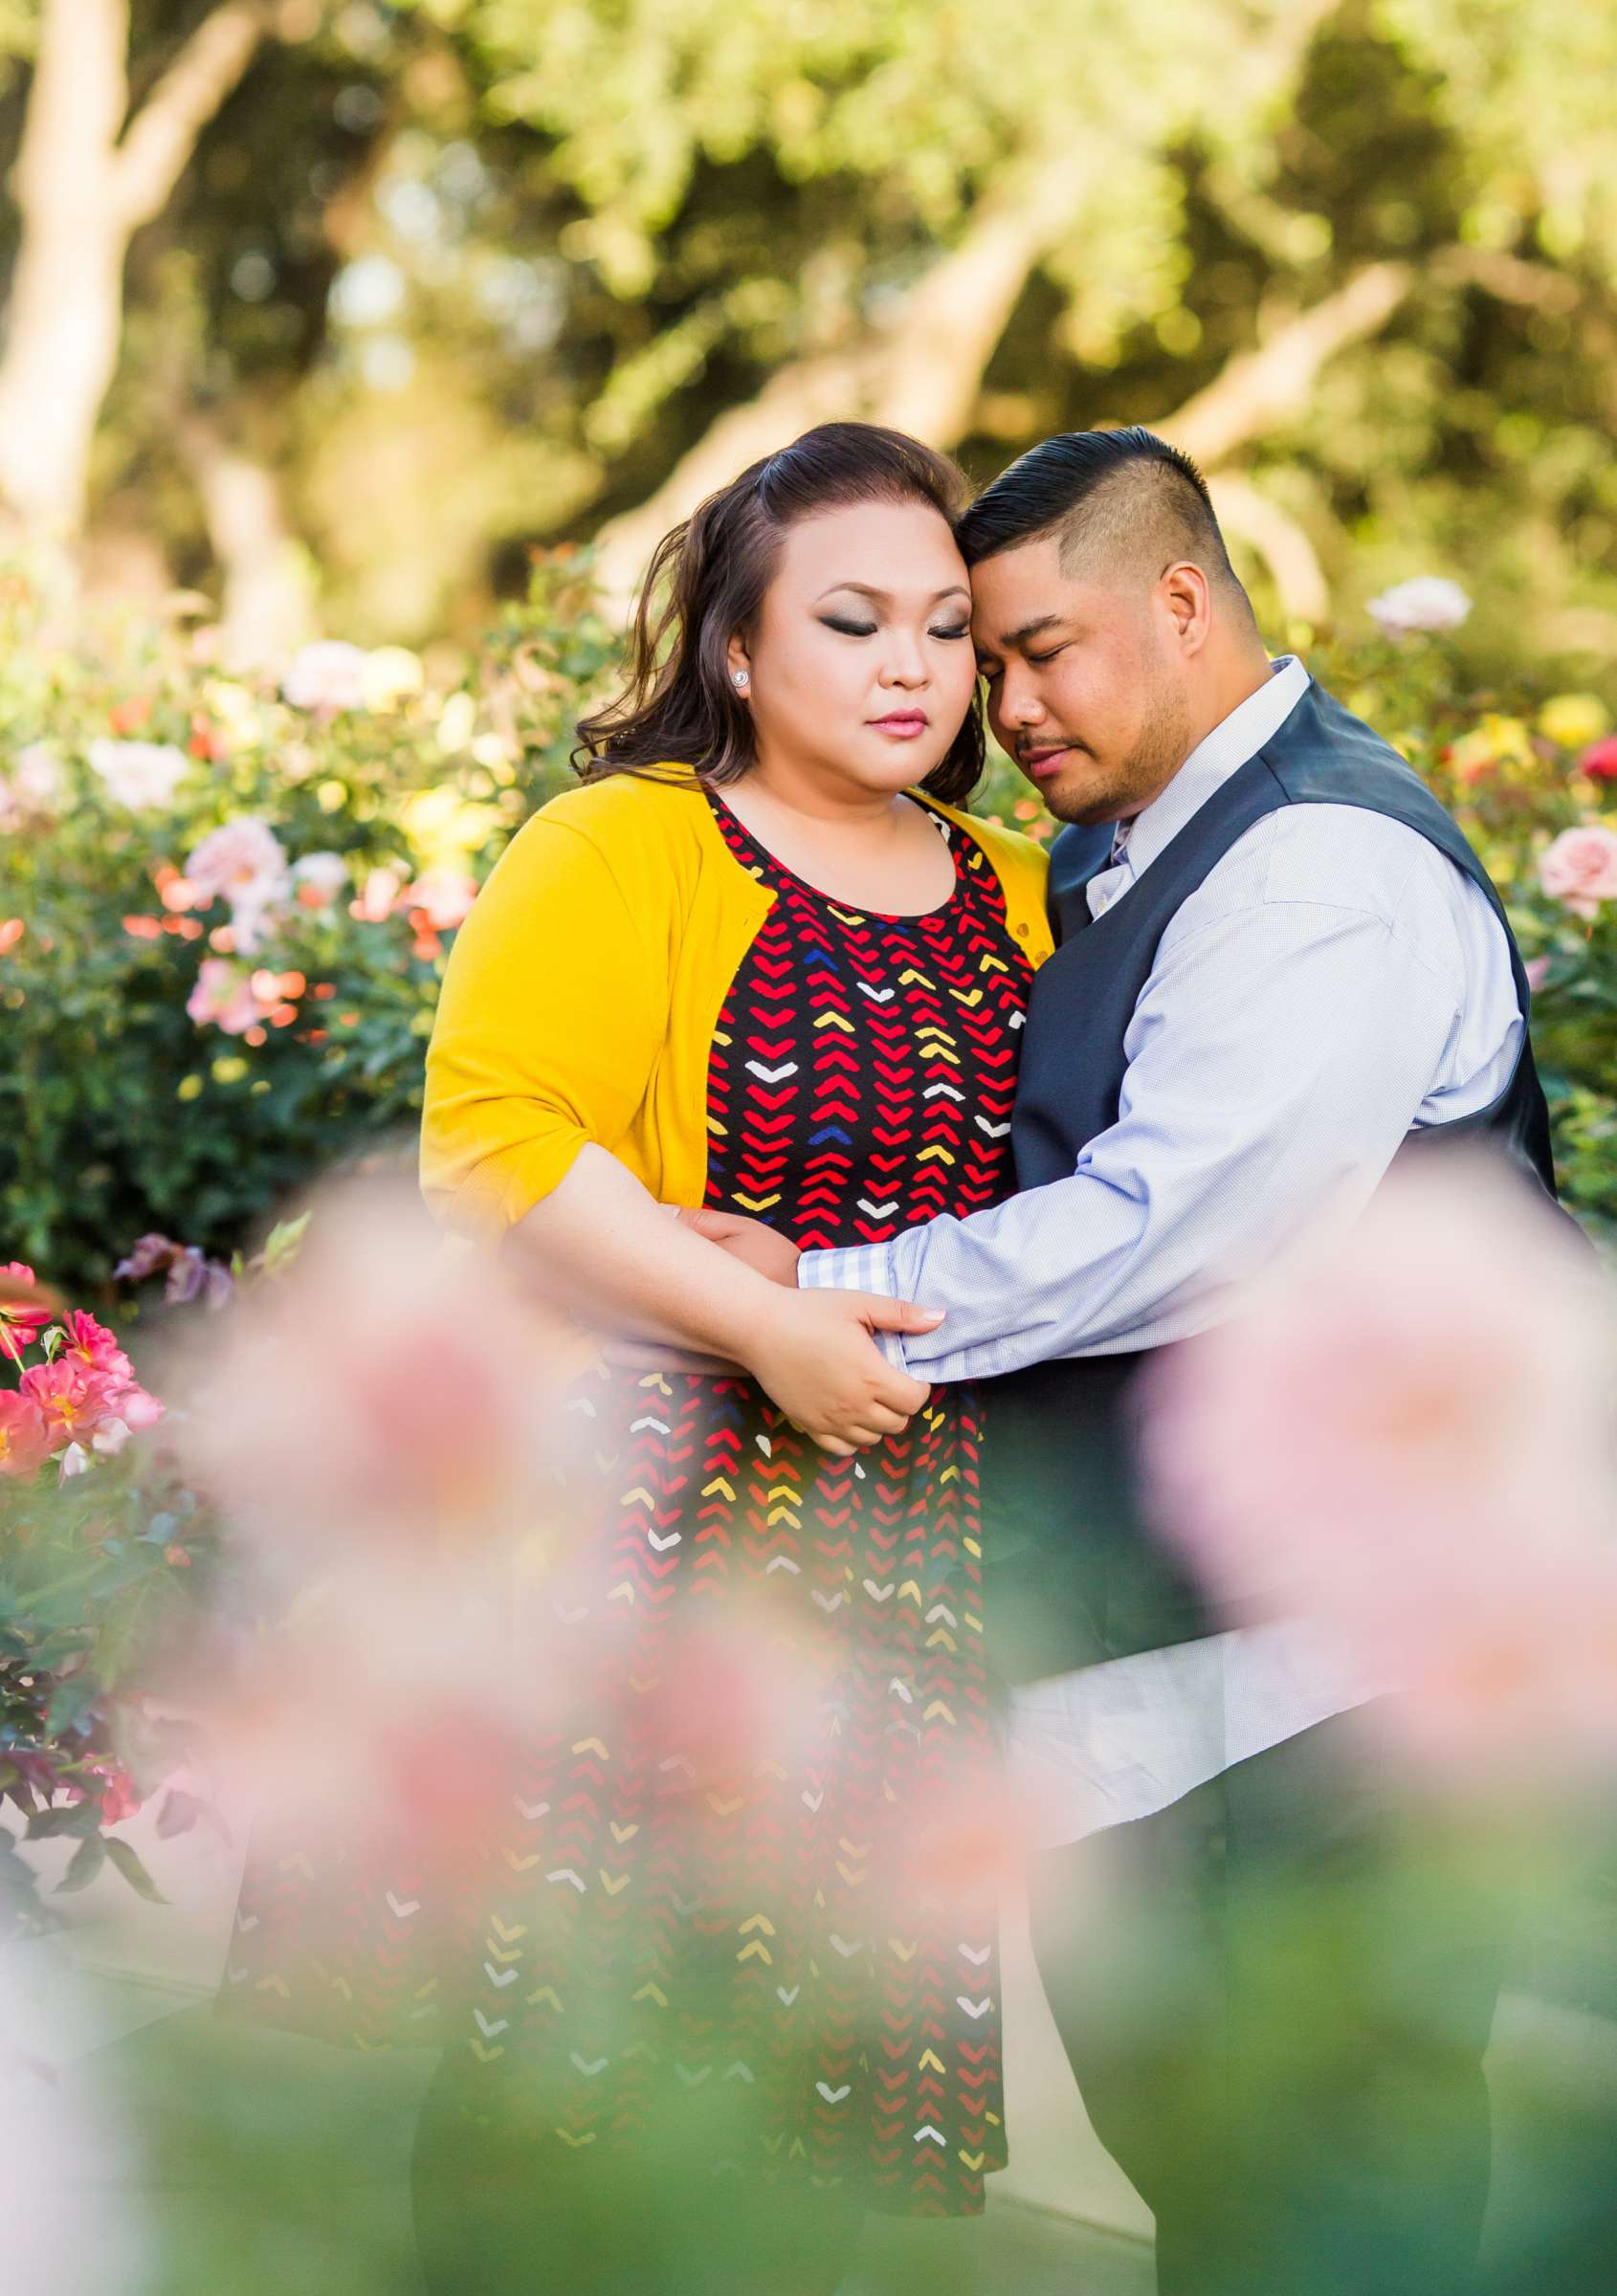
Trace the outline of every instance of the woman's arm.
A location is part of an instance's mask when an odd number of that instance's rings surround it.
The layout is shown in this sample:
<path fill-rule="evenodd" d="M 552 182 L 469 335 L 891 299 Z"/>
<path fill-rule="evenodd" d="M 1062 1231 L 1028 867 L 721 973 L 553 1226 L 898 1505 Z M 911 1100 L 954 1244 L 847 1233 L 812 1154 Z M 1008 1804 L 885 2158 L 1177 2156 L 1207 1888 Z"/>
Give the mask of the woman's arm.
<path fill-rule="evenodd" d="M 595 838 L 554 813 L 540 813 L 512 841 L 457 935 L 446 974 L 427 1063 L 421 1157 L 423 1191 L 444 1218 L 487 1238 L 511 1236 L 537 1289 L 591 1326 L 665 1340 L 739 1360 L 815 1439 L 839 1451 L 899 1428 L 928 1394 L 926 1384 L 888 1366 L 871 1336 L 872 1324 L 916 1332 L 932 1325 L 891 1321 L 898 1302 L 786 1295 L 668 1217 L 609 1148 L 626 1136 L 645 1095 L 669 1027 L 670 988 L 666 928 L 656 925 L 654 889 L 631 903 Z"/>
<path fill-rule="evenodd" d="M 595 1327 L 741 1363 L 821 1446 L 838 1455 L 901 1429 L 930 1392 L 926 1384 L 887 1364 L 872 1337 L 873 1328 L 912 1333 L 929 1332 L 940 1318 L 908 1303 L 850 1293 L 790 1292 L 733 1259 L 668 1212 L 613 1156 L 587 1143 L 558 1186 L 519 1224 L 510 1239 L 530 1281 L 548 1298 Z"/>

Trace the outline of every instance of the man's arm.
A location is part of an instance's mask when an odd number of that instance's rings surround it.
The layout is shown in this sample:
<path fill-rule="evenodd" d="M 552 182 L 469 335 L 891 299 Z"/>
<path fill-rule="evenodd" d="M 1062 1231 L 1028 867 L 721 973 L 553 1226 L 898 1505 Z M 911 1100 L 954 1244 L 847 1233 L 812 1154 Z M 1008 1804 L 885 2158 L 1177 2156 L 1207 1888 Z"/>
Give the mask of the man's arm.
<path fill-rule="evenodd" d="M 963 1220 L 943 1217 L 878 1246 L 804 1255 L 797 1273 L 804 1288 L 853 1288 L 943 1307 L 947 1319 L 935 1335 L 906 1337 L 894 1359 L 934 1382 L 990 1376 L 1053 1358 L 1132 1351 L 1186 1336 L 1216 1320 L 1233 1291 L 1328 1212 L 1350 1217 L 1368 1200 L 1438 1078 L 1465 989 L 1436 933 L 1387 918 L 1388 905 L 1262 898 L 1197 922 L 1190 903 L 1169 934 L 1127 1032 L 1128 1066 L 1118 1121 L 1085 1149 L 1073 1175 Z"/>

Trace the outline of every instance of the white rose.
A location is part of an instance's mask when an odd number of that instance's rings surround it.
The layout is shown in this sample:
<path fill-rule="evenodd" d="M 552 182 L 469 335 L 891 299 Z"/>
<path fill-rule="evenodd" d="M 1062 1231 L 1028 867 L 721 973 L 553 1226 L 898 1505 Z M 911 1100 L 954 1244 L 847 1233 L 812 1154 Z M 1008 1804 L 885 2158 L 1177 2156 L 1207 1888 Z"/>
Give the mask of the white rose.
<path fill-rule="evenodd" d="M 9 769 L 0 769 L 0 829 L 16 829 L 31 821 L 51 818 L 59 812 L 67 797 L 67 779 L 55 748 L 40 740 L 27 745 L 15 755 Z"/>
<path fill-rule="evenodd" d="M 294 707 L 307 711 L 344 712 L 366 707 L 366 651 L 345 641 L 317 641 L 300 648 L 290 663 L 282 682 L 282 695 Z"/>
<path fill-rule="evenodd" d="M 115 802 L 134 810 L 168 806 L 190 762 L 176 745 L 101 738 L 91 741 L 88 748 L 89 764 Z"/>
<path fill-rule="evenodd" d="M 1385 634 L 1397 640 L 1411 634 L 1448 630 L 1462 626 L 1472 611 L 1472 600 L 1459 585 L 1444 577 L 1423 576 L 1395 585 L 1369 602 L 1367 611 Z"/>
<path fill-rule="evenodd" d="M 321 850 L 302 856 L 293 866 L 292 872 L 298 904 L 301 907 L 321 910 L 332 907 L 349 880 L 349 868 L 343 857 L 332 851 Z"/>

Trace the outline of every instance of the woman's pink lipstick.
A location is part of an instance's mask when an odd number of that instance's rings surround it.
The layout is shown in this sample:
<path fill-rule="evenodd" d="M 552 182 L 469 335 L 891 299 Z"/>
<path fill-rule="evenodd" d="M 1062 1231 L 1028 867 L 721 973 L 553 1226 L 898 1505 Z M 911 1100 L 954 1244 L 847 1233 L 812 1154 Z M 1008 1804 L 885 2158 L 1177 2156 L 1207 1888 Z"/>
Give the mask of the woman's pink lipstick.
<path fill-rule="evenodd" d="M 870 722 L 875 729 L 902 740 L 913 740 L 927 729 L 928 719 L 925 714 L 919 711 L 899 711 Z"/>

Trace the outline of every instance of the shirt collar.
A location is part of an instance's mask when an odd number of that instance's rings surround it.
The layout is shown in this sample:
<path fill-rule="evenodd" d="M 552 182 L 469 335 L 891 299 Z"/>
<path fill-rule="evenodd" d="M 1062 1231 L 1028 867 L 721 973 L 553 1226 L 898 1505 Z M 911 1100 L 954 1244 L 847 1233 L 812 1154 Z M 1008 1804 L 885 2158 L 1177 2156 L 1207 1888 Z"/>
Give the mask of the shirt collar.
<path fill-rule="evenodd" d="M 1127 868 L 1130 883 L 1141 873 L 1227 780 L 1252 759 L 1278 731 L 1313 681 L 1301 660 L 1288 654 L 1273 661 L 1269 679 L 1224 718 L 1195 747 L 1168 784 L 1130 824 L 1120 866 Z"/>

